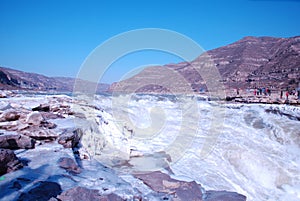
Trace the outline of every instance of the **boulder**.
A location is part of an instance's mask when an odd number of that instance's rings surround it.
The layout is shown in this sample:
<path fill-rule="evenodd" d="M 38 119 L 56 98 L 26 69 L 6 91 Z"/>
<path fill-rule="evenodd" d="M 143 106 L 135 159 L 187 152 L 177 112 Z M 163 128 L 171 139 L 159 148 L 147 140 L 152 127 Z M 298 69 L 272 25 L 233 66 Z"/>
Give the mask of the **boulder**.
<path fill-rule="evenodd" d="M 12 150 L 5 149 L 1 149 L 0 147 L 0 176 L 7 173 L 17 170 L 23 167 L 23 165 L 16 156 Z"/>
<path fill-rule="evenodd" d="M 115 194 L 103 195 L 100 194 L 98 190 L 90 189 L 83 187 L 77 186 L 66 191 L 57 196 L 58 200 L 65 201 L 83 201 L 81 200 L 88 201 L 125 201 L 121 197 Z"/>
<path fill-rule="evenodd" d="M 201 201 L 203 196 L 201 189 L 201 186 L 194 181 L 191 182 L 181 181 L 174 179 L 173 179 L 168 175 L 159 171 L 154 171 L 156 172 L 147 173 L 135 174 L 134 176 L 142 181 L 153 190 L 160 193 L 164 193 L 173 195 L 176 200 L 179 201 L 194 200 Z"/>
<path fill-rule="evenodd" d="M 71 160 L 71 158 L 63 157 L 59 159 L 58 163 L 59 167 L 60 167 L 71 173 L 76 174 L 82 173 L 81 172 L 80 166 L 79 168 L 77 164 L 72 158 Z"/>
<path fill-rule="evenodd" d="M 34 112 L 28 114 L 26 119 L 26 123 L 30 125 L 35 125 L 37 126 L 41 124 L 41 123 L 44 119 L 41 113 L 39 112 L 34 111 Z"/>
<path fill-rule="evenodd" d="M 35 140 L 34 140 L 29 137 L 19 134 L 3 134 L 5 135 L 0 135 L 0 148 L 11 149 L 31 149 L 35 148 Z"/>
<path fill-rule="evenodd" d="M 59 144 L 63 145 L 64 148 L 73 148 L 77 146 L 77 145 L 80 141 L 83 134 L 83 133 L 82 129 L 78 128 L 77 129 L 70 131 L 72 130 L 67 130 L 63 132 L 64 133 L 60 135 L 58 141 Z"/>
<path fill-rule="evenodd" d="M 12 110 L 8 110 L 4 112 L 0 115 L 0 122 L 13 121 L 15 121 L 19 119 L 20 118 L 20 114 L 16 111 Z"/>

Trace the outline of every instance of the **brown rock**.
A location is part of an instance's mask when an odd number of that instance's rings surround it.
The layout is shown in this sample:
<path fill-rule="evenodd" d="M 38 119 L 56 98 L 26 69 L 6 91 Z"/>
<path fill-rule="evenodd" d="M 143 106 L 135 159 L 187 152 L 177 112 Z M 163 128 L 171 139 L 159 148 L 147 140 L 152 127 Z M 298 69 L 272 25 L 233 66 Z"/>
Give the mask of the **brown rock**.
<path fill-rule="evenodd" d="M 65 149 L 66 148 L 73 148 L 79 143 L 81 138 L 83 134 L 83 131 L 79 128 L 76 129 L 72 131 L 68 130 L 67 130 L 62 134 L 59 136 L 58 143 L 63 145 Z"/>
<path fill-rule="evenodd" d="M 81 171 L 80 167 L 78 167 L 77 163 L 72 159 L 71 158 L 63 157 L 64 158 L 60 158 L 58 162 L 59 167 L 60 167 L 66 170 L 71 173 L 77 174 L 81 173 Z"/>
<path fill-rule="evenodd" d="M 19 134 L 3 134 L 5 135 L 0 135 L 0 148 L 11 149 L 31 149 L 35 147 L 35 140 L 34 140 L 29 137 Z"/>
<path fill-rule="evenodd" d="M 31 127 L 22 131 L 21 132 L 21 133 L 34 139 L 39 140 L 54 141 L 59 135 L 56 133 L 50 130 L 45 128 L 35 127 Z"/>
<path fill-rule="evenodd" d="M 194 201 L 202 201 L 202 192 L 199 185 L 195 182 L 191 182 L 181 181 L 173 179 L 168 175 L 159 171 L 155 171 L 155 172 L 139 174 L 135 174 L 135 178 L 136 177 L 141 180 L 154 191 L 163 193 L 172 194 L 177 201 L 184 201 L 189 200 Z"/>
<path fill-rule="evenodd" d="M 0 149 L 0 175 L 1 175 L 14 171 L 23 167 L 23 165 L 18 159 L 12 150 L 4 149 Z"/>
<path fill-rule="evenodd" d="M 12 110 L 7 110 L 9 111 L 6 111 L 0 115 L 0 122 L 11 121 L 15 121 L 19 119 L 20 118 L 20 114 L 16 111 Z"/>

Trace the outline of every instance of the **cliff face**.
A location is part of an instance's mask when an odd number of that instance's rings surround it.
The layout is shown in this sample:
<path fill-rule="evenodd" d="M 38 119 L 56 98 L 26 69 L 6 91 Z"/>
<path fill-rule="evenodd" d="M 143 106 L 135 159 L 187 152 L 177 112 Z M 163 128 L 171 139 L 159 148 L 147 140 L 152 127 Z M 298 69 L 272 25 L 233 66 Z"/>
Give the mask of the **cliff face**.
<path fill-rule="evenodd" d="M 246 37 L 239 41 L 230 45 L 207 52 L 213 59 L 221 74 L 224 79 L 224 84 L 230 87 L 239 87 L 237 86 L 245 87 L 274 86 L 275 88 L 292 87 L 297 87 L 295 86 L 300 80 L 300 73 L 299 69 L 300 65 L 300 37 L 286 38 L 280 38 L 262 37 L 258 38 L 252 37 Z"/>
<path fill-rule="evenodd" d="M 35 90 L 39 90 L 46 91 L 50 90 L 55 91 L 72 92 L 73 90 L 74 84 L 76 80 L 74 78 L 60 77 L 49 77 L 42 75 L 34 73 L 29 73 L 2 67 L 0 67 L 0 89 L 14 89 Z M 109 85 L 103 84 L 99 84 L 98 87 L 98 91 L 96 92 L 99 92 L 107 90 L 108 86 Z"/>
<path fill-rule="evenodd" d="M 211 80 L 222 83 L 227 88 L 251 88 L 265 86 L 265 87 L 284 88 L 288 87 L 295 88 L 300 81 L 300 36 L 289 38 L 255 37 L 246 37 L 232 44 L 209 51 L 195 59 L 194 61 L 155 67 L 149 67 L 131 78 L 111 85 L 110 91 L 121 91 L 154 92 L 163 93 L 168 91 L 168 87 L 172 86 L 171 91 L 178 85 L 176 92 L 197 91 L 201 88 L 206 88 L 207 82 Z M 213 65 L 218 69 L 221 78 L 213 75 L 206 77 L 204 82 L 202 71 L 208 65 Z M 180 85 L 176 82 L 185 82 L 189 84 L 189 89 L 184 88 L 187 86 Z M 181 76 L 181 79 L 176 79 L 176 77 Z"/>

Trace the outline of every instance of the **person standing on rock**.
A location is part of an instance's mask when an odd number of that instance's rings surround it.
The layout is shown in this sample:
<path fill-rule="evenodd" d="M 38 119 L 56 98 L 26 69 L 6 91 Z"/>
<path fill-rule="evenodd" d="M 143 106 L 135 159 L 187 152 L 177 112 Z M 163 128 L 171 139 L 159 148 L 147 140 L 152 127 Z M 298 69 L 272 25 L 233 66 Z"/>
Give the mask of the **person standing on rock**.
<path fill-rule="evenodd" d="M 262 94 L 266 96 L 266 90 L 264 86 L 262 89 Z"/>
<path fill-rule="evenodd" d="M 300 99 L 300 84 L 299 82 L 297 90 L 297 95 L 299 101 Z"/>
<path fill-rule="evenodd" d="M 280 95 L 280 99 L 284 98 L 283 97 L 283 91 L 281 89 Z"/>
<path fill-rule="evenodd" d="M 259 95 L 262 95 L 262 88 L 259 88 Z"/>
<path fill-rule="evenodd" d="M 288 100 L 289 95 L 289 91 L 286 91 L 286 100 Z"/>
<path fill-rule="evenodd" d="M 271 95 L 271 91 L 270 88 L 266 88 L 266 92 L 269 97 Z"/>

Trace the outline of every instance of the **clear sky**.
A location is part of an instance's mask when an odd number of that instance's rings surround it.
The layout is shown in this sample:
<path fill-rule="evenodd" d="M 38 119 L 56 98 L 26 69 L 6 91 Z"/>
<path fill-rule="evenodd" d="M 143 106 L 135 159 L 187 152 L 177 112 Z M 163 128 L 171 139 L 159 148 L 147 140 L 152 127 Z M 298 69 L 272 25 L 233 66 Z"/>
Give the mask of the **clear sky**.
<path fill-rule="evenodd" d="M 50 76 L 64 76 L 75 77 L 82 63 L 92 50 L 111 37 L 130 30 L 145 28 L 158 28 L 169 29 L 185 35 L 194 40 L 206 50 L 216 48 L 236 41 L 246 36 L 263 36 L 288 37 L 300 35 L 300 1 L 294 0 L 117 0 L 10 0 L 0 0 L 0 66 L 9 67 L 25 71 L 39 73 Z M 181 60 L 174 56 L 148 51 L 129 56 L 115 63 L 112 69 L 102 81 L 107 82 L 117 81 L 122 76 L 131 69 L 139 65 L 150 64 L 163 64 L 177 62 Z"/>

